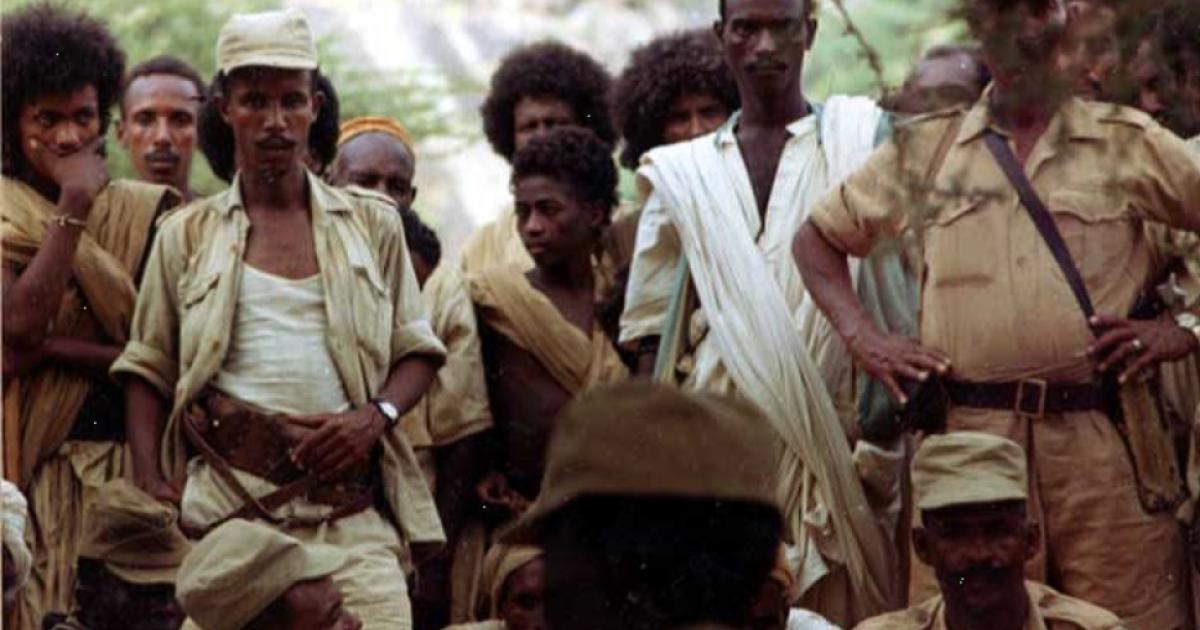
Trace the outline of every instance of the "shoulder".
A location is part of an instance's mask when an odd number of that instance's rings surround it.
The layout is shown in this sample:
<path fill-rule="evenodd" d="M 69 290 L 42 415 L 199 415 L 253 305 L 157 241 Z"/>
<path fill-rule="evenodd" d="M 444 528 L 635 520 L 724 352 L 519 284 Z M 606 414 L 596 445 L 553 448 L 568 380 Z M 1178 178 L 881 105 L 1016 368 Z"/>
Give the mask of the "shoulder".
<path fill-rule="evenodd" d="M 188 203 L 171 209 L 161 214 L 157 222 L 159 232 L 179 234 L 211 227 L 221 216 L 221 210 L 228 202 L 232 190 L 228 189 L 214 195 L 196 199 Z"/>
<path fill-rule="evenodd" d="M 382 194 L 355 186 L 340 188 L 332 186 L 320 180 L 315 180 L 322 189 L 322 193 L 329 201 L 346 205 L 352 209 L 351 218 L 363 225 L 372 239 L 380 242 L 397 237 L 403 238 L 404 232 L 403 223 L 398 210 L 392 199 Z"/>
<path fill-rule="evenodd" d="M 933 626 L 936 611 L 941 602 L 941 596 L 936 596 L 928 600 L 905 610 L 888 613 L 868 619 L 855 626 L 855 630 L 924 630 Z"/>
<path fill-rule="evenodd" d="M 1158 123 L 1148 114 L 1135 108 L 1109 103 L 1090 101 L 1081 101 L 1082 110 L 1092 117 L 1102 126 L 1115 126 L 1131 128 L 1138 130 L 1149 130 L 1159 127 Z"/>
<path fill-rule="evenodd" d="M 1064 625 L 1068 628 L 1083 630 L 1123 630 L 1125 627 L 1120 619 L 1112 613 L 1098 606 L 1063 594 L 1043 584 L 1028 582 L 1027 587 L 1032 601 L 1035 602 L 1044 619 Z"/>
<path fill-rule="evenodd" d="M 171 187 L 128 179 L 113 180 L 109 185 L 109 192 L 122 200 L 149 204 L 155 206 L 159 205 L 165 198 L 176 203 L 182 200 L 182 196 Z"/>
<path fill-rule="evenodd" d="M 969 111 L 962 107 L 953 107 L 896 120 L 895 127 L 895 134 L 908 134 L 914 136 L 937 136 L 944 132 L 951 127 L 960 123 Z"/>

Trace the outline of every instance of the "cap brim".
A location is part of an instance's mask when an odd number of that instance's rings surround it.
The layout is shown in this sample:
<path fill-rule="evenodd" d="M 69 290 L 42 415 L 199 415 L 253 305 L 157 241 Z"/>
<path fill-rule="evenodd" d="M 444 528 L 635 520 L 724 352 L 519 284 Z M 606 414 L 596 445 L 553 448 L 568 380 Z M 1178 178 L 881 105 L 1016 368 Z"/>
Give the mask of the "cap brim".
<path fill-rule="evenodd" d="M 316 546 L 306 546 L 306 553 L 308 560 L 304 575 L 300 577 L 299 581 L 318 579 L 328 576 L 336 572 L 342 566 L 345 556 L 332 549 Z"/>
<path fill-rule="evenodd" d="M 239 69 L 251 67 L 261 67 L 291 70 L 314 70 L 319 67 L 319 63 L 310 57 L 298 55 L 278 54 L 264 54 L 260 55 L 250 55 L 226 64 L 221 69 L 223 73 L 228 74 Z"/>
<path fill-rule="evenodd" d="M 178 567 L 134 567 L 122 566 L 105 562 L 105 568 L 114 575 L 127 583 L 141 585 L 167 584 L 174 585 L 177 580 Z"/>

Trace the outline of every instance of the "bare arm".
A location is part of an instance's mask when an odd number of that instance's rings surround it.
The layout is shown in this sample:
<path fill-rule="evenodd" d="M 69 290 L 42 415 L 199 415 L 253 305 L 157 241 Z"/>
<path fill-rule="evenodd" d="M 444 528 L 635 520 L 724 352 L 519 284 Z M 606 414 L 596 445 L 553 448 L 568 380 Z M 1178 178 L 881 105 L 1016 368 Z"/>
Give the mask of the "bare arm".
<path fill-rule="evenodd" d="M 814 301 L 846 344 L 858 365 L 869 375 L 884 384 L 896 401 L 904 404 L 908 401 L 901 386 L 901 380 L 927 380 L 931 371 L 946 372 L 950 366 L 949 359 L 939 352 L 923 347 L 916 342 L 902 336 L 888 334 L 879 330 L 856 296 L 850 276 L 847 255 L 830 243 L 810 221 L 805 221 L 793 241 L 793 254 L 806 286 Z"/>
<path fill-rule="evenodd" d="M 131 457 L 131 462 L 134 481 L 139 487 L 158 498 L 178 503 L 180 499 L 180 487 L 167 482 L 159 465 L 162 439 L 169 403 L 152 386 L 139 376 L 131 375 L 126 382 L 126 431 Z"/>

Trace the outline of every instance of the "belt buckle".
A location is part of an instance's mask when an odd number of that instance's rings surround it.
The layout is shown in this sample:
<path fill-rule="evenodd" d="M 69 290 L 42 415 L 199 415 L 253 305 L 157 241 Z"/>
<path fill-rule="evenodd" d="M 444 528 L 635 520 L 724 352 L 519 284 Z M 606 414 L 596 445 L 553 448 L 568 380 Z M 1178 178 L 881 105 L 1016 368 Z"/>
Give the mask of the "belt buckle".
<path fill-rule="evenodd" d="M 1045 415 L 1045 411 L 1049 384 L 1045 379 L 1023 379 L 1018 381 L 1016 394 L 1014 402 L 1014 410 L 1017 414 L 1037 418 L 1041 418 Z M 1037 388 L 1038 392 L 1036 400 L 1036 412 L 1029 410 L 1025 404 L 1027 398 L 1026 393 L 1029 386 Z"/>

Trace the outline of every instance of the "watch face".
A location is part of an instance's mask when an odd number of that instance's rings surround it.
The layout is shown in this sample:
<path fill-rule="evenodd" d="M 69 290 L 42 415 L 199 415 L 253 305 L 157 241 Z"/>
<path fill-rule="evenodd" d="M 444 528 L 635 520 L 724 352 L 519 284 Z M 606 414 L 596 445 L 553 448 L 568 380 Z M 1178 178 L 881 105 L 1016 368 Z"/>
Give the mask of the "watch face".
<path fill-rule="evenodd" d="M 378 401 L 376 404 L 382 413 L 390 420 L 396 420 L 399 416 L 398 409 L 391 403 L 387 401 Z"/>
<path fill-rule="evenodd" d="M 1190 329 L 1194 329 L 1200 326 L 1200 316 L 1190 312 L 1181 314 L 1177 318 L 1177 323 L 1182 327 Z"/>

